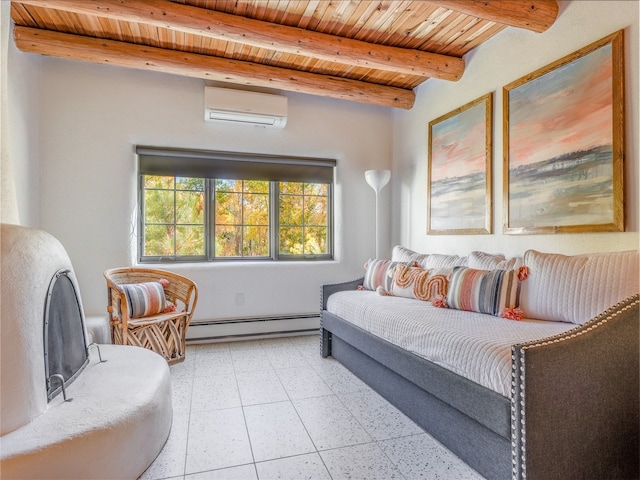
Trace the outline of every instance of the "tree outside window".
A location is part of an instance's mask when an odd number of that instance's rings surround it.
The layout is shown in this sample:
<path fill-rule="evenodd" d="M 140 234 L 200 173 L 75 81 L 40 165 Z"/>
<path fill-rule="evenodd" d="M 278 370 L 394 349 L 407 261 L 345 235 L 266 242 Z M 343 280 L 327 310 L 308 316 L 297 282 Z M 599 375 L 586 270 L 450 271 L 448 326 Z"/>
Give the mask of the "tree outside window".
<path fill-rule="evenodd" d="M 141 261 L 178 261 L 252 258 L 250 259 L 330 258 L 330 185 L 319 183 L 289 182 L 272 182 L 264 180 L 208 179 L 200 178 L 142 175 L 142 227 Z M 270 211 L 271 204 L 275 206 L 275 212 Z"/>

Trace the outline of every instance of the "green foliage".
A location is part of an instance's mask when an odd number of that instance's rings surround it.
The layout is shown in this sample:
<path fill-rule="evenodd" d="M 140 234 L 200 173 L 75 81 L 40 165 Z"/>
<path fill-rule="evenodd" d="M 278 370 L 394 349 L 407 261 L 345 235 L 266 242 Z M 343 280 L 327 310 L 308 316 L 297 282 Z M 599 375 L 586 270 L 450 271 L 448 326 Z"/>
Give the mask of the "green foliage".
<path fill-rule="evenodd" d="M 145 225 L 144 252 L 144 256 L 172 256 L 174 253 L 174 229 L 173 225 Z"/>
<path fill-rule="evenodd" d="M 205 243 L 204 226 L 176 226 L 176 255 L 181 256 L 201 256 L 205 255 Z"/>
<path fill-rule="evenodd" d="M 206 223 L 207 213 L 205 193 L 205 179 L 199 178 L 159 176 L 145 176 L 143 181 L 144 191 L 144 256 L 206 256 Z M 213 249 L 215 257 L 268 257 L 270 253 L 269 214 L 269 194 L 270 182 L 259 180 L 214 179 L 213 183 L 214 223 Z M 291 255 L 310 255 L 327 253 L 328 216 L 327 185 L 295 182 L 279 182 L 279 212 L 280 226 L 278 232 L 281 253 Z"/>
<path fill-rule="evenodd" d="M 303 215 L 304 197 L 287 194 L 280 194 L 280 209 L 279 213 L 280 217 L 280 226 L 302 226 L 304 219 Z"/>
<path fill-rule="evenodd" d="M 280 253 L 295 255 L 301 255 L 304 253 L 303 248 L 304 243 L 303 238 L 303 228 L 292 227 L 290 228 L 284 227 L 280 229 Z"/>
<path fill-rule="evenodd" d="M 327 237 L 328 230 L 327 225 L 328 220 L 327 201 L 327 184 L 298 183 L 290 182 L 280 182 L 280 224 L 279 237 L 281 254 L 298 255 L 306 255 L 323 254 L 328 252 Z"/>
<path fill-rule="evenodd" d="M 269 256 L 269 182 L 254 180 L 232 180 L 216 179 L 215 184 L 215 257 L 246 257 Z"/>
<path fill-rule="evenodd" d="M 205 217 L 204 194 L 204 179 L 177 177 L 155 176 L 145 176 L 144 181 L 144 256 L 189 256 L 196 255 L 201 256 L 205 254 L 205 239 L 204 231 Z"/>
<path fill-rule="evenodd" d="M 269 256 L 269 227 L 268 226 L 245 226 L 243 229 L 243 256 Z"/>
<path fill-rule="evenodd" d="M 242 255 L 242 236 L 241 227 L 229 226 L 215 226 L 215 252 L 217 257 L 238 257 Z"/>

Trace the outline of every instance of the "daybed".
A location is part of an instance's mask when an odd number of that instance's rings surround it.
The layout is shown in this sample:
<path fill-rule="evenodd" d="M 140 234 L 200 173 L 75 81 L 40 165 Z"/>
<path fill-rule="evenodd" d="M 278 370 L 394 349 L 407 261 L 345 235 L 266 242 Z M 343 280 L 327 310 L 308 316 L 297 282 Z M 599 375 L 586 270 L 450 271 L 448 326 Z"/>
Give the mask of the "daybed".
<path fill-rule="evenodd" d="M 570 256 L 527 251 L 522 258 L 506 259 L 502 256 L 473 252 L 467 257 L 421 254 L 396 246 L 384 277 L 371 269 L 377 261 L 370 260 L 364 279 L 322 287 L 321 356 L 333 356 L 486 478 L 572 479 L 639 478 L 639 424 L 639 256 L 637 251 Z M 453 277 L 463 272 L 491 275 L 500 270 L 524 273 L 518 283 L 519 311 L 512 308 L 490 314 L 462 310 L 479 310 L 475 304 L 461 304 Z M 395 291 L 406 296 L 407 290 L 395 290 L 396 262 L 400 265 L 416 265 L 448 279 L 446 298 L 432 293 L 432 302 L 390 294 Z M 441 307 L 446 299 L 458 309 Z"/>

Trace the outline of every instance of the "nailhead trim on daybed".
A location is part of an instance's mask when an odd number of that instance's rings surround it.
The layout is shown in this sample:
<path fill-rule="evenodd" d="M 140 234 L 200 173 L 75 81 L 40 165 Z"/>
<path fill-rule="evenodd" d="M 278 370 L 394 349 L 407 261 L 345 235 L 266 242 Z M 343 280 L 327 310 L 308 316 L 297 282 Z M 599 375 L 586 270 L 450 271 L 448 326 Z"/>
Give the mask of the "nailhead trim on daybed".
<path fill-rule="evenodd" d="M 639 295 L 637 294 L 620 302 L 606 310 L 596 317 L 586 323 L 564 333 L 538 340 L 518 345 L 512 346 L 512 387 L 511 391 L 512 397 L 511 401 L 512 441 L 512 450 L 513 478 L 527 479 L 526 464 L 526 424 L 525 411 L 525 352 L 528 350 L 573 339 L 591 331 L 607 323 L 640 303 Z"/>

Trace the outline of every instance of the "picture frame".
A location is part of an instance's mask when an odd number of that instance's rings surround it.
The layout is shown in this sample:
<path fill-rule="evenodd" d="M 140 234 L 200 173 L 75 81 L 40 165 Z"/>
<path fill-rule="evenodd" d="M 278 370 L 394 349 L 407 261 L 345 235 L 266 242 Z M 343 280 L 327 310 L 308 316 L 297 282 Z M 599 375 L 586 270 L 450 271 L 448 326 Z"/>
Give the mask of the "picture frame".
<path fill-rule="evenodd" d="M 503 87 L 503 232 L 507 234 L 575 233 L 624 231 L 623 159 L 624 155 L 624 71 L 623 30 L 620 30 L 525 76 Z"/>
<path fill-rule="evenodd" d="M 491 234 L 493 221 L 492 162 L 493 154 L 492 140 L 493 136 L 493 91 L 429 122 L 427 202 L 427 234 Z"/>

